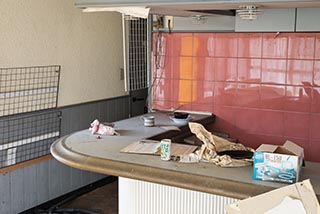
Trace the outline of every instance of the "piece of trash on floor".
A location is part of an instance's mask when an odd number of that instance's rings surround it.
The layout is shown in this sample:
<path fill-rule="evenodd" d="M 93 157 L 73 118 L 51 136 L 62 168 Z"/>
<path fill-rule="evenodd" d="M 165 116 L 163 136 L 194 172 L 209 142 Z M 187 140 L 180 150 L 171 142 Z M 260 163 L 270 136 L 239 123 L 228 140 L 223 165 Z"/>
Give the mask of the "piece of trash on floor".
<path fill-rule="evenodd" d="M 90 130 L 92 134 L 107 135 L 121 135 L 118 132 L 117 133 L 113 127 L 113 124 L 107 123 L 102 123 L 98 120 L 96 118 L 90 125 L 89 131 Z"/>
<path fill-rule="evenodd" d="M 279 188 L 266 193 L 242 200 L 225 206 L 227 214 L 252 214 L 250 213 L 259 214 L 281 214 L 320 214 L 320 206 L 313 188 L 311 184 L 309 178 L 307 180 Z M 284 209 L 289 204 L 293 207 L 288 208 L 284 211 L 278 212 Z M 300 201 L 302 204 L 304 209 L 301 209 L 301 205 L 299 205 Z M 295 210 L 291 209 L 295 206 Z"/>

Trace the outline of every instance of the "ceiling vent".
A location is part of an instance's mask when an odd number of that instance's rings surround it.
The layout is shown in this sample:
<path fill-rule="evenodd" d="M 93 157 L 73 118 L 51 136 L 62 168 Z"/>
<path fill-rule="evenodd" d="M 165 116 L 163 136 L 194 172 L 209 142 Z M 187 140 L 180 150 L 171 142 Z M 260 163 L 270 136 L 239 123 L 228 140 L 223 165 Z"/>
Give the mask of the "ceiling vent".
<path fill-rule="evenodd" d="M 259 10 L 257 6 L 251 5 L 245 5 L 247 6 L 242 6 L 238 7 L 241 9 L 236 10 L 236 11 L 241 19 L 246 20 L 253 20 L 257 19 L 258 16 L 262 14 L 262 10 Z"/>

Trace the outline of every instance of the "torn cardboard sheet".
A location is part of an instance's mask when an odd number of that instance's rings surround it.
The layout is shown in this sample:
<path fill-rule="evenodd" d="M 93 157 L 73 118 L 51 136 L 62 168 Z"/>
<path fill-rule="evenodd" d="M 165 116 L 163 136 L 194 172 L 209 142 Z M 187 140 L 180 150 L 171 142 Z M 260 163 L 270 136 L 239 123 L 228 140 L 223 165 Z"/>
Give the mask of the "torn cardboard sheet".
<path fill-rule="evenodd" d="M 160 141 L 150 140 L 139 140 L 141 141 L 137 141 L 130 144 L 126 147 L 120 150 L 121 152 L 128 153 L 145 154 L 156 155 L 160 155 Z M 197 146 L 188 145 L 173 143 L 171 145 L 171 156 L 178 157 L 188 156 L 188 155 L 193 153 L 197 148 Z"/>
<path fill-rule="evenodd" d="M 212 162 L 217 165 L 223 167 L 239 167 L 252 165 L 252 155 L 254 151 L 253 149 L 238 143 L 234 143 L 220 137 L 214 135 L 206 130 L 201 124 L 193 122 L 189 122 L 189 126 L 192 133 L 194 133 L 197 137 L 199 139 L 203 142 L 203 144 L 200 149 L 195 153 L 199 156 L 200 160 L 205 161 Z M 236 159 L 231 157 L 228 153 L 236 153 L 234 152 L 242 153 L 248 153 L 250 157 Z"/>
<path fill-rule="evenodd" d="M 286 196 L 279 205 L 278 205 L 264 213 L 267 214 L 282 214 L 286 213 L 295 214 L 307 214 L 304 207 L 302 202 L 301 201 L 301 200 L 290 198 L 292 197 Z"/>
<path fill-rule="evenodd" d="M 301 182 L 297 183 L 274 190 L 254 197 L 242 200 L 232 204 L 226 205 L 227 214 L 247 214 L 251 213 L 258 214 L 276 214 L 279 209 L 283 209 L 283 204 L 286 197 L 296 200 L 293 206 L 299 206 L 299 200 L 302 204 L 306 214 L 320 214 L 320 207 L 315 193 L 309 179 Z M 293 214 L 297 213 L 288 209 L 280 214 Z M 298 213 L 303 214 L 303 210 Z M 301 208 L 296 208 L 296 210 L 301 209 Z"/>

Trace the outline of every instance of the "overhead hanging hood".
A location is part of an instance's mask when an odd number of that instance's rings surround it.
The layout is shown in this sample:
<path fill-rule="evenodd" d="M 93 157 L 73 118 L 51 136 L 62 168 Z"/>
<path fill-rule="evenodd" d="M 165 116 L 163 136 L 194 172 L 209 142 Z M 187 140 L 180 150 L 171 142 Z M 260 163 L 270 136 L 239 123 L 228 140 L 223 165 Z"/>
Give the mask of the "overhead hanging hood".
<path fill-rule="evenodd" d="M 175 1 L 169 0 L 134 0 L 136 1 L 128 0 L 75 0 L 75 5 L 79 8 L 90 10 L 89 8 L 97 9 L 94 11 L 116 11 L 121 12 L 119 8 L 125 8 L 126 11 L 137 11 L 140 15 L 142 10 L 146 14 L 168 15 L 175 16 L 192 16 L 196 15 L 217 16 L 235 16 L 235 10 L 239 9 L 239 7 L 246 5 L 255 5 L 264 8 L 288 8 L 311 7 L 320 7 L 320 1 L 318 0 L 269 0 L 255 0 L 257 1 L 243 0 L 179 0 Z"/>

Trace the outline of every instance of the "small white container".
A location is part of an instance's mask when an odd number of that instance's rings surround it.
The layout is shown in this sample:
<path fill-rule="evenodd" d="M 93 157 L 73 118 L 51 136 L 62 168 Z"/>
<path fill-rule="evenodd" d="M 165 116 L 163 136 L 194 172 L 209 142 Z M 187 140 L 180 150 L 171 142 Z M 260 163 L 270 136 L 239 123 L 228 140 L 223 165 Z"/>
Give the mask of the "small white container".
<path fill-rule="evenodd" d="M 149 127 L 151 127 L 155 125 L 155 117 L 151 115 L 147 116 L 143 116 L 140 118 L 142 118 L 144 122 L 144 126 Z"/>
<path fill-rule="evenodd" d="M 168 161 L 171 159 L 171 139 L 163 139 L 160 144 L 161 150 L 161 160 Z"/>

